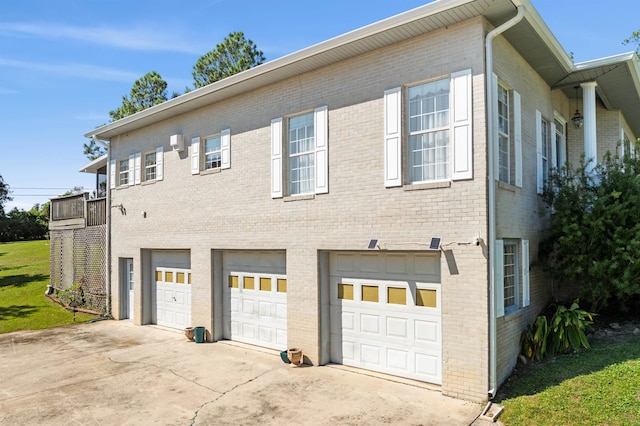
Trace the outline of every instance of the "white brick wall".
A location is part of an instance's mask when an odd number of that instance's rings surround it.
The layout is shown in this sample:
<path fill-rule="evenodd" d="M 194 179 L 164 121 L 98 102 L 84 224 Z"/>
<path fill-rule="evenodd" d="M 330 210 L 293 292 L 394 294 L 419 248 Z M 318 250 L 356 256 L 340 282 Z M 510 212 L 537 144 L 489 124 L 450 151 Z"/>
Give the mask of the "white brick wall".
<path fill-rule="evenodd" d="M 319 285 L 323 272 L 318 266 L 319 252 L 365 249 L 370 238 L 378 238 L 382 247 L 390 251 L 424 250 L 425 246 L 414 243 L 428 242 L 432 236 L 440 236 L 459 272 L 455 273 L 442 255 L 443 353 L 443 393 L 472 400 L 485 400 L 488 387 L 488 324 L 487 249 L 458 243 L 470 242 L 478 233 L 487 240 L 486 167 L 483 42 L 484 21 L 474 20 L 345 61 L 168 120 L 154 126 L 125 134 L 111 141 L 115 158 L 164 146 L 164 181 L 112 191 L 112 204 L 123 204 L 128 214 L 112 211 L 113 295 L 118 298 L 118 257 L 134 257 L 138 278 L 149 288 L 150 263 L 140 261 L 141 255 L 155 248 L 190 249 L 193 278 L 192 317 L 194 325 L 205 325 L 211 334 L 217 316 L 211 300 L 216 298 L 214 250 L 282 250 L 286 252 L 288 287 L 288 347 L 300 347 L 314 365 L 319 362 L 322 343 L 329 337 L 321 334 Z M 447 75 L 453 71 L 473 69 L 473 146 L 474 180 L 452 182 L 449 188 L 411 190 L 384 187 L 383 112 L 383 90 Z M 292 202 L 270 198 L 270 119 L 309 110 L 327 104 L 329 109 L 329 194 Z M 188 142 L 192 137 L 212 134 L 231 128 L 231 168 L 220 173 L 191 175 L 189 148 L 180 154 L 170 151 L 168 144 L 170 134 L 182 133 Z M 136 299 L 136 315 L 140 316 L 144 290 L 140 290 Z M 119 318 L 118 303 L 114 297 L 113 314 Z M 146 322 L 138 317 L 136 323 Z"/>

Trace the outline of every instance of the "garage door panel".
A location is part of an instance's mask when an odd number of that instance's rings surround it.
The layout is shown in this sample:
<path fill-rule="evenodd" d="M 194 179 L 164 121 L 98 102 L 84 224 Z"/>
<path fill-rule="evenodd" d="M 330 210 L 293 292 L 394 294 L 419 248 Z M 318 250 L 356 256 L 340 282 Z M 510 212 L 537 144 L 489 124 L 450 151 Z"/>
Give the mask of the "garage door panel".
<path fill-rule="evenodd" d="M 286 260 L 283 253 L 269 252 L 224 252 L 223 257 L 223 274 L 225 283 L 232 283 L 231 287 L 227 284 L 223 289 L 224 296 L 223 309 L 223 322 L 237 324 L 237 326 L 223 327 L 223 338 L 280 350 L 287 348 L 287 339 L 286 335 L 287 323 L 286 266 Z"/>
<path fill-rule="evenodd" d="M 440 275 L 439 256 L 402 253 L 335 253 L 330 255 L 330 336 L 332 361 L 382 372 L 439 384 L 442 380 L 442 357 Z"/>
<path fill-rule="evenodd" d="M 155 286 L 156 299 L 155 303 L 156 323 L 163 326 L 180 329 L 191 326 L 191 285 L 172 281 L 162 281 L 165 280 L 175 280 L 175 277 L 185 277 L 190 274 L 190 270 L 172 267 L 162 266 L 156 266 L 154 274 L 156 280 L 154 284 Z"/>
<path fill-rule="evenodd" d="M 366 333 L 373 334 L 375 338 L 380 335 L 380 316 L 367 314 L 361 314 L 360 317 L 360 330 L 362 333 Z"/>
<path fill-rule="evenodd" d="M 408 338 L 408 329 L 407 325 L 408 321 L 406 318 L 388 317 L 386 319 L 386 337 L 404 338 Z"/>

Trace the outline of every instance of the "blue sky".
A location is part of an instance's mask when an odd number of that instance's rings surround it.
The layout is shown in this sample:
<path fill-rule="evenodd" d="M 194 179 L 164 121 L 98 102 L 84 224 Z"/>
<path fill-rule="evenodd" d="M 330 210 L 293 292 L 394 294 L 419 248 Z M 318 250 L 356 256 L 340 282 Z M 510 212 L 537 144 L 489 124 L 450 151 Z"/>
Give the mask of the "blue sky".
<path fill-rule="evenodd" d="M 0 10 L 0 174 L 11 187 L 15 199 L 5 207 L 27 209 L 78 185 L 90 190 L 95 186 L 94 177 L 77 172 L 88 161 L 82 152 L 84 133 L 109 121 L 108 112 L 121 105 L 122 95 L 128 95 L 134 81 L 154 69 L 169 83 L 169 94 L 184 91 L 185 86 L 193 86 L 191 72 L 197 59 L 234 31 L 244 31 L 264 53 L 268 61 L 429 2 L 425 0 L 328 0 L 321 2 L 294 1 L 206 0 L 185 3 L 165 0 L 55 0 L 4 1 Z M 598 0 L 532 0 L 534 5 L 567 52 L 573 52 L 576 62 L 599 58 L 634 50 L 635 46 L 623 46 L 621 42 L 640 27 L 640 2 L 636 0 L 613 0 L 606 3 Z"/>

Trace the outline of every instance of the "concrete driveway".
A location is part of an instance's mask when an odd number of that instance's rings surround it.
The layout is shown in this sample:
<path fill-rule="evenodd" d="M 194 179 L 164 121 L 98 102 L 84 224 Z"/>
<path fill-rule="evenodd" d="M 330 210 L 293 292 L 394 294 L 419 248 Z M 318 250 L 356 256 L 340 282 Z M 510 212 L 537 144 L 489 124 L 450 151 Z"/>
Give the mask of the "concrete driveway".
<path fill-rule="evenodd" d="M 197 344 L 187 340 L 181 332 L 150 326 L 135 326 L 126 321 L 102 321 L 54 329 L 0 334 L 0 424 L 17 425 L 47 424 L 64 425 L 214 425 L 293 425 L 356 425 L 367 424 L 470 425 L 482 410 L 481 405 L 444 397 L 437 391 L 411 382 L 401 383 L 384 376 L 375 376 L 337 366 L 311 367 L 295 367 L 282 363 L 278 353 L 225 342 Z"/>

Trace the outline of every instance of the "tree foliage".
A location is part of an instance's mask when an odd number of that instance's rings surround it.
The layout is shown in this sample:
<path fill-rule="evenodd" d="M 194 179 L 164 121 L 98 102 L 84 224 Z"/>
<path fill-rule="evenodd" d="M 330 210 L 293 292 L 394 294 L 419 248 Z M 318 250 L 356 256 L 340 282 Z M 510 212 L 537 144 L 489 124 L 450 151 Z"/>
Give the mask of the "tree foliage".
<path fill-rule="evenodd" d="M 591 311 L 597 312 L 611 304 L 615 304 L 621 310 L 626 311 L 640 295 L 640 159 L 627 156 L 620 158 L 607 154 L 603 162 L 589 172 L 584 158 L 576 169 L 569 165 L 551 174 L 543 195 L 550 223 L 540 249 L 542 264 L 560 285 L 573 283 L 579 285 L 581 299 L 591 303 Z"/>
<path fill-rule="evenodd" d="M 158 104 L 165 102 L 167 99 L 167 83 L 157 72 L 153 71 L 146 74 L 139 79 L 135 81 L 131 90 L 129 97 L 123 96 L 121 106 L 115 110 L 109 112 L 112 121 L 115 121 Z"/>
<path fill-rule="evenodd" d="M 0 217 L 0 242 L 45 239 L 48 233 L 49 201 L 43 205 L 35 204 L 30 211 L 21 210 L 17 208 L 12 209 L 5 217 Z"/>
<path fill-rule="evenodd" d="M 95 160 L 105 154 L 106 150 L 101 146 L 92 138 L 89 143 L 84 143 L 83 146 L 84 151 L 83 152 L 86 157 L 91 161 Z"/>
<path fill-rule="evenodd" d="M 232 32 L 221 43 L 217 44 L 214 50 L 208 52 L 198 59 L 197 63 L 194 65 L 192 74 L 194 79 L 194 84 L 196 88 L 202 87 L 261 64 L 265 61 L 262 51 L 258 50 L 254 42 L 249 39 L 245 39 L 244 32 Z"/>
<path fill-rule="evenodd" d="M 12 197 L 10 197 L 10 189 L 9 185 L 5 182 L 1 174 L 0 176 L 0 218 L 4 217 L 5 216 L 4 207 L 5 203 L 12 200 Z"/>
<path fill-rule="evenodd" d="M 635 44 L 636 46 L 636 55 L 639 60 L 640 60 L 640 30 L 638 30 L 631 34 L 631 36 L 623 41 L 624 46 L 625 45 L 630 44 Z"/>

